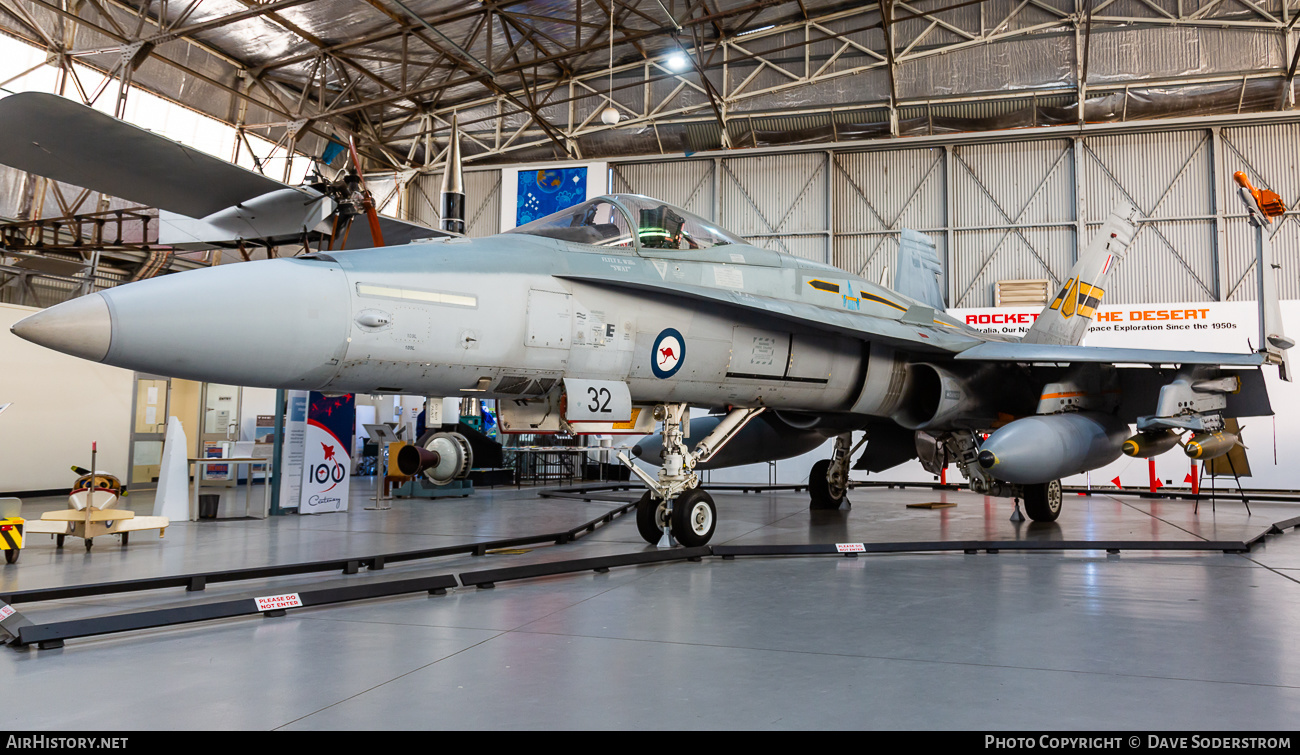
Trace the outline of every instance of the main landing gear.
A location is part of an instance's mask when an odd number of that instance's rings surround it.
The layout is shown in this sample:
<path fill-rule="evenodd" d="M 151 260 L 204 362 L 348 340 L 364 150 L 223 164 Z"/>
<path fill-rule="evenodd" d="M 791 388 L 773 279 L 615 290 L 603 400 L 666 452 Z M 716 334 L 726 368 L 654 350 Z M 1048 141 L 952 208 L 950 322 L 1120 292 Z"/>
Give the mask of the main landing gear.
<path fill-rule="evenodd" d="M 697 443 L 694 449 L 688 449 L 682 436 L 682 428 L 689 406 L 681 403 L 655 405 L 653 417 L 662 423 L 663 463 L 655 479 L 634 464 L 622 451 L 618 458 L 650 488 L 637 504 L 637 524 L 639 533 L 647 542 L 666 548 L 678 543 L 687 547 L 698 547 L 708 543 L 716 529 L 717 517 L 716 507 L 710 495 L 699 487 L 699 478 L 694 470 L 697 464 L 707 461 L 765 408 L 733 409 L 708 436 Z"/>
<path fill-rule="evenodd" d="M 852 433 L 845 433 L 836 437 L 831 459 L 818 460 L 812 467 L 809 478 L 810 508 L 814 510 L 836 510 L 846 503 L 849 478 L 849 465 L 852 454 L 856 449 L 852 444 Z"/>
<path fill-rule="evenodd" d="M 1050 482 L 1023 486 L 1023 496 L 1026 515 L 1035 522 L 1053 522 L 1059 517 L 1062 506 L 1063 496 L 1060 480 L 1054 480 Z"/>

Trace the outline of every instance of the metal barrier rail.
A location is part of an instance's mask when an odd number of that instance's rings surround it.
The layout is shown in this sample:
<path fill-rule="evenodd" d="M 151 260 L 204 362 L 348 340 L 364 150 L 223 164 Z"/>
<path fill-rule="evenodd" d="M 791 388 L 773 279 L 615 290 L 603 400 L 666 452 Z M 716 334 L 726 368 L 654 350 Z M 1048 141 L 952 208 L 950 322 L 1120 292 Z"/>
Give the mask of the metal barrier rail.
<path fill-rule="evenodd" d="M 255 597 L 234 600 L 108 616 L 23 626 L 19 628 L 13 644 L 22 647 L 36 643 L 41 650 L 62 647 L 64 640 L 263 613 L 269 616 L 284 615 L 289 608 L 266 610 L 259 607 Z M 431 594 L 445 594 L 446 590 L 457 586 L 457 581 L 451 574 L 429 577 L 387 581 L 369 584 L 296 592 L 300 608 L 425 591 Z"/>
<path fill-rule="evenodd" d="M 848 556 L 865 553 L 945 552 L 961 551 L 967 554 L 974 554 L 980 551 L 993 554 L 1003 551 L 1073 551 L 1104 550 L 1111 554 L 1125 550 L 1200 551 L 1221 551 L 1225 553 L 1244 553 L 1249 551 L 1251 546 L 1270 531 L 1266 530 L 1248 541 L 1052 541 L 1048 540 L 978 541 L 947 541 L 892 543 L 853 543 L 855 551 L 842 551 L 837 544 L 724 546 L 714 546 L 713 555 L 728 559 L 739 556 L 838 554 Z"/>
<path fill-rule="evenodd" d="M 356 574 L 363 565 L 370 570 L 382 570 L 386 564 L 456 555 L 482 556 L 489 550 L 550 542 L 565 544 L 593 531 L 635 507 L 634 502 L 625 504 L 596 518 L 568 530 L 560 532 L 436 548 L 294 564 L 276 565 L 103 583 L 34 589 L 0 594 L 0 601 L 11 604 L 140 591 L 182 586 L 188 591 L 201 591 L 209 584 L 340 570 L 344 574 Z"/>
<path fill-rule="evenodd" d="M 772 545 L 725 545 L 636 552 L 627 554 L 551 562 L 446 575 L 386 581 L 324 589 L 295 591 L 299 608 L 424 591 L 437 595 L 459 585 L 492 588 L 499 582 L 589 571 L 605 572 L 613 567 L 684 561 L 700 561 L 707 555 L 729 560 L 739 556 L 810 555 L 838 555 L 851 558 L 864 553 L 949 552 L 1051 551 L 1100 550 L 1115 554 L 1125 550 L 1248 552 L 1257 541 L 1300 525 L 1300 516 L 1271 524 L 1250 539 L 1241 541 L 1062 541 L 1040 540 L 988 541 L 938 541 L 871 543 Z M 25 646 L 35 644 L 41 649 L 62 647 L 64 640 L 263 613 L 268 616 L 283 615 L 288 608 L 262 608 L 255 598 L 249 598 L 36 625 L 5 604 L 13 599 L 32 600 L 127 591 L 119 588 L 134 583 L 124 582 L 13 593 L 0 602 L 0 626 L 15 637 L 14 645 Z M 632 509 L 636 504 L 627 504 L 566 532 L 348 560 L 270 567 L 282 574 L 321 571 L 318 566 L 367 563 L 371 569 L 383 569 L 383 563 L 457 553 L 482 553 L 498 547 L 547 541 L 568 542 Z M 177 586 L 208 574 L 143 580 L 148 586 L 126 589 L 151 589 L 157 586 Z M 220 576 L 258 572 L 264 575 L 267 569 L 209 573 Z"/>
<path fill-rule="evenodd" d="M 1204 488 L 1198 495 L 1181 488 L 1170 489 L 1162 487 L 1155 494 L 1143 488 L 1092 488 L 1073 486 L 1063 486 L 1062 493 L 1093 495 L 1091 494 L 1136 496 L 1144 498 L 1178 499 L 1196 501 L 1221 500 L 1227 502 L 1241 501 L 1244 497 L 1239 493 L 1225 489 L 1208 494 Z M 847 488 L 883 488 L 894 489 L 919 488 L 940 491 L 969 491 L 968 485 L 952 483 L 871 480 L 867 481 L 850 481 Z M 641 486 L 628 483 L 599 483 L 538 491 L 541 497 L 579 498 L 583 500 L 592 500 L 590 493 L 614 490 L 630 490 Z M 710 491 L 748 492 L 803 491 L 809 486 L 805 484 L 709 484 L 703 486 Z M 1249 501 L 1300 503 L 1300 491 L 1270 490 L 1246 490 L 1244 498 Z"/>
<path fill-rule="evenodd" d="M 462 573 L 458 577 L 462 585 L 483 588 L 493 588 L 496 582 L 556 575 L 584 571 L 606 572 L 612 567 L 685 560 L 700 561 L 703 557 L 712 555 L 712 549 L 706 546 L 691 548 L 678 548 L 660 551 L 646 551 L 634 553 L 546 563 Z"/>

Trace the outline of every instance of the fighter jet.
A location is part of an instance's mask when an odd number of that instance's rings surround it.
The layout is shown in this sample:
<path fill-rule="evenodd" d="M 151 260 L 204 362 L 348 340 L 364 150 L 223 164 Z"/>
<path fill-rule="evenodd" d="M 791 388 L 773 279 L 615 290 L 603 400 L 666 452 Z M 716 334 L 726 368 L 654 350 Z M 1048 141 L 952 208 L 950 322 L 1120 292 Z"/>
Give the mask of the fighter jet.
<path fill-rule="evenodd" d="M 1210 441 L 1227 419 L 1272 414 L 1260 366 L 1285 362 L 1275 294 L 1260 305 L 1270 313 L 1259 351 L 1241 354 L 1084 347 L 1079 344 L 1137 230 L 1137 210 L 1124 206 L 1111 215 L 1023 339 L 980 332 L 944 312 L 934 248 L 920 233 L 903 233 L 893 290 L 831 266 L 761 248 L 707 220 L 648 196 L 620 194 L 595 198 L 499 235 L 223 265 L 127 284 L 59 304 L 14 324 L 15 335 L 68 354 L 128 369 L 195 380 L 271 388 L 497 399 L 503 432 L 644 433 L 658 425 L 657 447 L 640 455 L 661 465 L 654 476 L 620 455 L 648 488 L 637 507 L 638 531 L 649 543 L 703 545 L 714 535 L 718 510 L 696 472 L 709 466 L 793 457 L 834 438 L 833 453 L 813 466 L 809 481 L 813 508 L 840 507 L 845 500 L 855 431 L 865 431 L 865 447 L 854 468 L 879 471 L 918 456 L 932 469 L 954 462 L 977 493 L 1023 499 L 1030 519 L 1052 521 L 1062 510 L 1060 478 L 1106 465 L 1131 446 L 1137 456 L 1164 452 L 1185 432 L 1208 454 L 1228 451 Z M 686 423 L 690 406 L 717 408 L 721 415 Z"/>

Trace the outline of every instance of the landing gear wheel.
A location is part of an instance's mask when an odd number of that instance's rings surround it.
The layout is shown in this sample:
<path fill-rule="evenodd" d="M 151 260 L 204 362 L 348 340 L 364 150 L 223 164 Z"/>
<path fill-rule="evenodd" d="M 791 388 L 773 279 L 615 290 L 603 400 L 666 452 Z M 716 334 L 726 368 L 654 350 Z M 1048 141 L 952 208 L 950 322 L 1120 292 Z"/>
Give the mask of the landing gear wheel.
<path fill-rule="evenodd" d="M 86 551 L 89 552 L 93 545 L 93 538 L 86 538 L 84 542 Z"/>
<path fill-rule="evenodd" d="M 60 534 L 55 536 L 56 538 L 56 548 L 62 548 L 64 545 L 65 535 Z"/>
<path fill-rule="evenodd" d="M 15 548 L 16 549 L 8 549 L 4 551 L 5 555 L 5 560 L 7 564 L 14 564 L 18 559 L 21 551 Z"/>
<path fill-rule="evenodd" d="M 671 516 L 672 533 L 678 542 L 687 547 L 698 547 L 707 544 L 713 535 L 716 525 L 716 507 L 710 495 L 699 488 L 684 492 L 674 501 Z"/>
<path fill-rule="evenodd" d="M 1054 480 L 1047 483 L 1024 486 L 1024 502 L 1026 515 L 1035 522 L 1051 522 L 1057 519 L 1061 511 L 1063 496 L 1060 480 Z"/>
<path fill-rule="evenodd" d="M 816 510 L 835 510 L 840 508 L 845 499 L 846 491 L 843 487 L 831 484 L 827 478 L 827 474 L 831 464 L 831 459 L 824 459 L 817 462 L 812 466 L 809 479 L 810 508 Z"/>
<path fill-rule="evenodd" d="M 662 536 L 666 506 L 665 502 L 654 498 L 648 490 L 638 502 L 636 512 L 637 526 L 640 534 L 649 544 L 657 544 Z"/>

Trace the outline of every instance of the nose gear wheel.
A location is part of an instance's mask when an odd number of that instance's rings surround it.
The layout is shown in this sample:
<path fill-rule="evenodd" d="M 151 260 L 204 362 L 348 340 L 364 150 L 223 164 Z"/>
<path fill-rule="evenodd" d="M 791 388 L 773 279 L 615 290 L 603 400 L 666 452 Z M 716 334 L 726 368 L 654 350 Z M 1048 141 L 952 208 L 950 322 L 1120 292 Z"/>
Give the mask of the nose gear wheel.
<path fill-rule="evenodd" d="M 711 538 L 716 527 L 716 507 L 710 495 L 702 489 L 696 488 L 685 492 L 674 501 L 671 513 L 671 527 L 673 535 L 679 543 L 686 547 L 696 547 L 706 545 Z"/>

